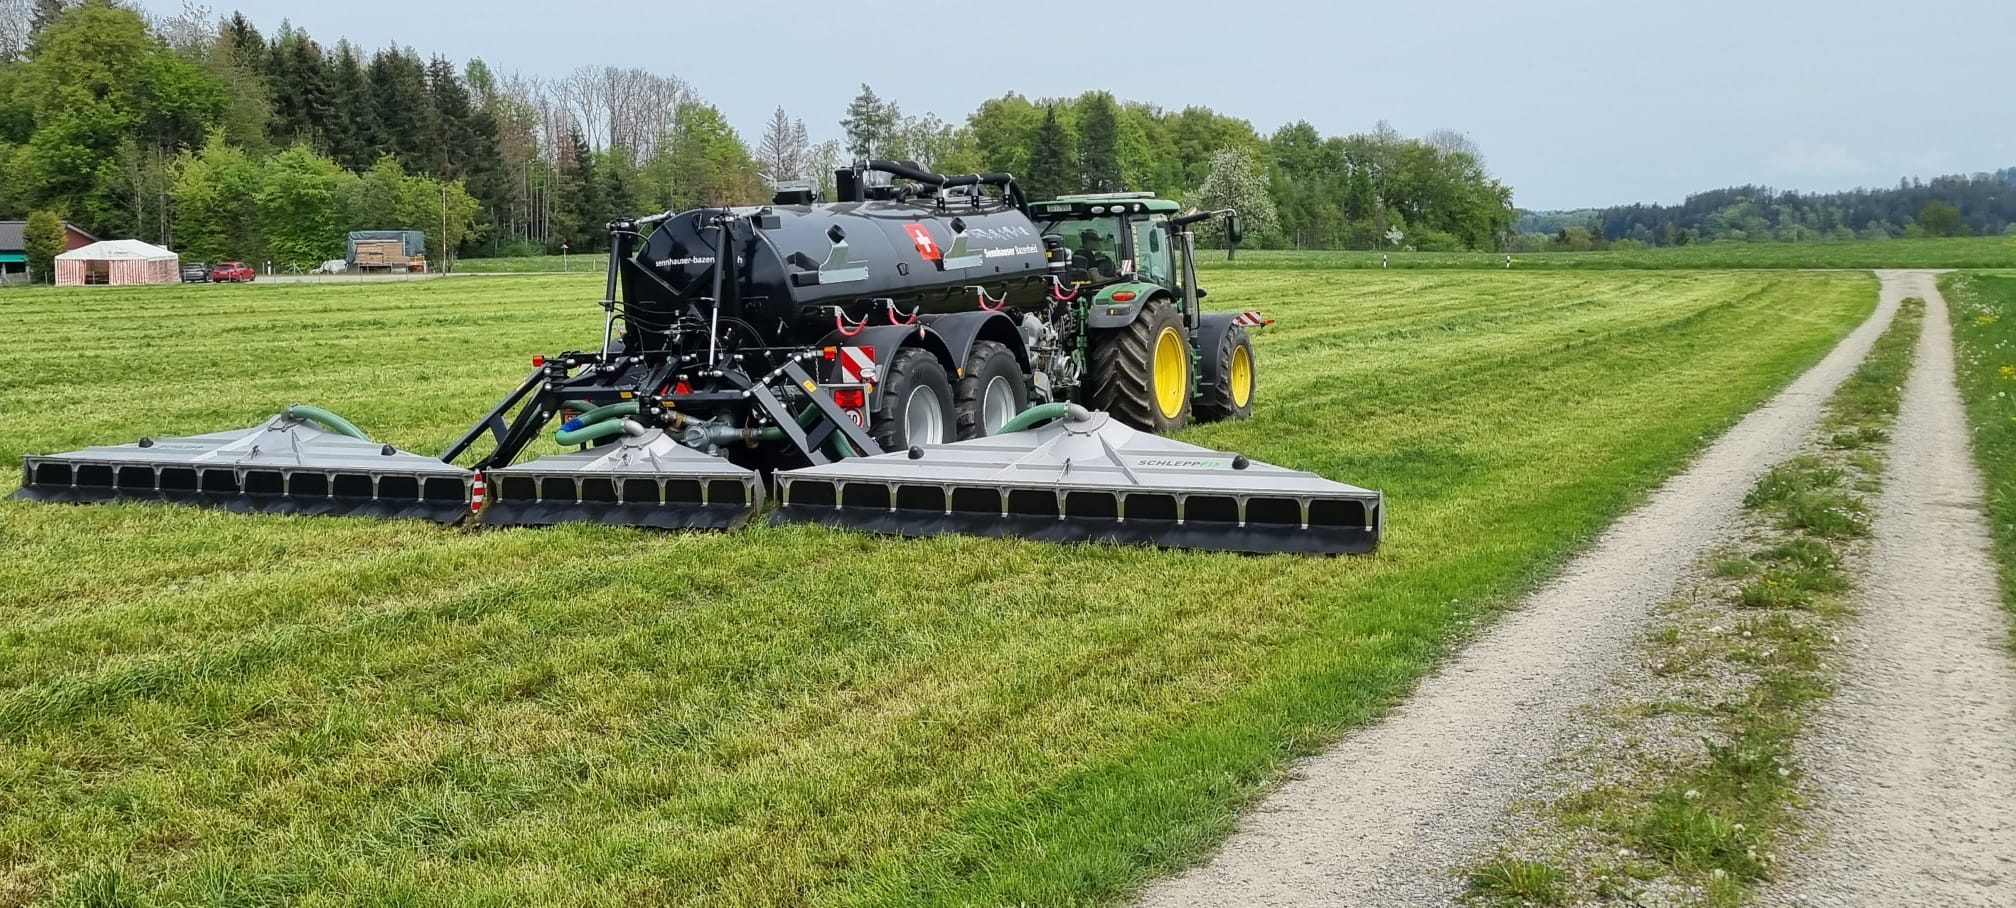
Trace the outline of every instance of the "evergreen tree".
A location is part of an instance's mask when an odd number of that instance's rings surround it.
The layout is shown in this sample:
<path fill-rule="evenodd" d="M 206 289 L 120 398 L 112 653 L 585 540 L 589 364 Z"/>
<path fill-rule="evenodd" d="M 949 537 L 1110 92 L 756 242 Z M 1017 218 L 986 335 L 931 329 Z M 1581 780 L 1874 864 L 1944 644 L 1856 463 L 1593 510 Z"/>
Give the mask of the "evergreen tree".
<path fill-rule="evenodd" d="M 848 106 L 846 117 L 840 122 L 846 137 L 847 150 L 858 159 L 876 158 L 888 153 L 893 142 L 900 117 L 900 110 L 894 102 L 885 102 L 864 82 L 859 95 Z"/>
<path fill-rule="evenodd" d="M 78 0 L 34 0 L 30 18 L 31 34 L 37 36 L 60 20 L 64 13 L 79 5 Z"/>
<path fill-rule="evenodd" d="M 267 45 L 259 30 L 240 12 L 235 12 L 222 26 L 223 36 L 229 45 L 235 62 L 249 68 L 260 68 L 267 53 Z"/>
<path fill-rule="evenodd" d="M 1118 112 L 1112 96 L 1105 92 L 1092 92 L 1080 102 L 1078 116 L 1078 166 L 1082 190 L 1092 192 L 1112 192 L 1124 189 L 1118 150 Z"/>
<path fill-rule="evenodd" d="M 329 83 L 329 70 L 319 46 L 305 33 L 284 23 L 269 52 L 267 74 L 270 87 L 273 113 L 268 134 L 276 146 L 304 142 L 326 152 L 330 148 L 324 131 L 336 120 L 336 110 Z"/>
<path fill-rule="evenodd" d="M 375 52 L 367 72 L 367 82 L 370 90 L 372 117 L 371 148 L 373 157 L 385 154 L 396 155 L 406 166 L 424 166 L 430 159 L 430 136 L 427 121 L 428 99 L 425 68 L 415 53 L 409 49 L 396 47 Z"/>
<path fill-rule="evenodd" d="M 1048 199 L 1074 191 L 1081 183 L 1077 168 L 1077 157 L 1074 140 L 1058 117 L 1058 104 L 1048 104 L 1043 119 L 1034 135 L 1028 168 L 1027 191 L 1033 198 Z"/>
<path fill-rule="evenodd" d="M 203 64 L 206 71 L 222 85 L 228 101 L 220 125 L 224 138 L 235 146 L 261 155 L 270 150 L 269 132 L 271 120 L 270 90 L 265 74 L 265 47 L 263 39 L 241 13 L 224 22 L 213 39 Z"/>
<path fill-rule="evenodd" d="M 428 63 L 427 74 L 429 144 L 432 152 L 431 160 L 412 162 L 415 168 L 441 179 L 460 179 L 466 175 L 468 161 L 477 155 L 478 137 L 473 123 L 474 113 L 468 94 L 454 65 L 447 58 L 437 55 Z M 494 146 L 494 134 L 490 138 Z"/>
<path fill-rule="evenodd" d="M 330 156 L 347 169 L 362 170 L 372 165 L 375 159 L 373 138 L 376 113 L 364 64 L 355 46 L 344 39 L 330 59 L 327 79 L 334 119 L 325 126 L 324 133 Z"/>
<path fill-rule="evenodd" d="M 554 240 L 566 243 L 574 253 L 599 250 L 606 244 L 606 233 L 599 228 L 613 217 L 600 197 L 601 184 L 594 155 L 580 129 L 574 128 L 564 138 L 558 172 L 559 209 L 555 218 Z"/>

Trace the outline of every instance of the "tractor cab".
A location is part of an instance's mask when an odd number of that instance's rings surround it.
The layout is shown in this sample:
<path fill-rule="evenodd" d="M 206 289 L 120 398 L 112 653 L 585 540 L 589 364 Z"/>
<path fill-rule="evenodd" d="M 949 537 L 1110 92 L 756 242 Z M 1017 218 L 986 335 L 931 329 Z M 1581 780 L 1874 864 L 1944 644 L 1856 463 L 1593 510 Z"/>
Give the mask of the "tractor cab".
<path fill-rule="evenodd" d="M 1073 195 L 1031 205 L 1041 235 L 1058 237 L 1071 259 L 1065 270 L 1069 284 L 1097 287 L 1123 280 L 1156 284 L 1174 291 L 1180 286 L 1172 220 L 1180 208 L 1174 200 L 1157 198 L 1153 192 L 1121 192 Z"/>

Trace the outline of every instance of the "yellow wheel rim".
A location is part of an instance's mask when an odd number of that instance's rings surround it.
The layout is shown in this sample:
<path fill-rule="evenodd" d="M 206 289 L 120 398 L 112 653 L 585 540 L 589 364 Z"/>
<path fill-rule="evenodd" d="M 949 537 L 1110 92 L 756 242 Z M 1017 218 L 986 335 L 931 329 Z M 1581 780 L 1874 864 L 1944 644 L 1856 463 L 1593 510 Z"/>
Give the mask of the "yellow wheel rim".
<path fill-rule="evenodd" d="M 1187 345 L 1179 332 L 1174 327 L 1165 327 L 1157 337 L 1154 354 L 1153 388 L 1162 417 L 1172 420 L 1180 415 L 1189 392 Z"/>
<path fill-rule="evenodd" d="M 1250 403 L 1253 393 L 1253 384 L 1254 376 L 1250 352 L 1244 345 L 1234 347 L 1230 369 L 1230 396 L 1235 407 L 1244 408 Z"/>

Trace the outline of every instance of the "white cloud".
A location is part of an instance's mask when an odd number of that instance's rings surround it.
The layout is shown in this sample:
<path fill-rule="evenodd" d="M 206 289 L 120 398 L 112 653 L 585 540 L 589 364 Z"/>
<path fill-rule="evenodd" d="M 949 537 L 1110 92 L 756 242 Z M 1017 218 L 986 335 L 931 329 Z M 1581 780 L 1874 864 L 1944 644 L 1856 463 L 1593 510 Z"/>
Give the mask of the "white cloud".
<path fill-rule="evenodd" d="M 1781 146 L 1768 157 L 1768 164 L 1785 175 L 1814 178 L 1833 178 L 1853 176 L 1866 172 L 1869 168 L 1842 145 L 1825 143 L 1811 144 L 1801 141 L 1793 141 Z"/>

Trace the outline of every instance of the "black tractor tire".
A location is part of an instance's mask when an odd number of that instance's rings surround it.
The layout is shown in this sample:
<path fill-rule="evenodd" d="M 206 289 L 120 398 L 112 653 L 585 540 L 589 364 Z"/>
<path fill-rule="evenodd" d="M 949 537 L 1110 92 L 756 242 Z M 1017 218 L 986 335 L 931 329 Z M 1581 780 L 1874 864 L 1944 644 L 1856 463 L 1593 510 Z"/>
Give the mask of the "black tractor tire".
<path fill-rule="evenodd" d="M 1227 419 L 1242 420 L 1251 416 L 1257 381 L 1257 364 L 1249 336 L 1242 326 L 1232 325 L 1222 334 L 1216 349 L 1202 351 L 1202 373 L 1198 396 L 1194 405 L 1196 417 L 1201 422 L 1213 422 Z M 1234 364 L 1243 360 L 1243 367 L 1236 369 Z"/>
<path fill-rule="evenodd" d="M 992 431 L 986 424 L 984 407 L 986 391 L 991 384 L 1003 383 L 1012 395 L 1012 409 L 1002 421 L 1012 418 L 1028 407 L 1027 381 L 1013 352 L 1007 345 L 992 340 L 979 340 L 972 345 L 964 364 L 963 374 L 957 382 L 955 403 L 957 438 L 962 441 L 988 436 Z"/>
<path fill-rule="evenodd" d="M 947 443 L 953 440 L 956 423 L 953 389 L 944 367 L 930 351 L 918 348 L 905 348 L 897 352 L 890 362 L 880 386 L 880 405 L 871 424 L 870 435 L 886 452 L 903 451 L 914 445 Z M 935 397 L 939 413 L 939 438 L 910 438 L 906 416 L 908 402 L 919 392 L 927 392 Z"/>
<path fill-rule="evenodd" d="M 1167 298 L 1158 298 L 1147 303 L 1129 326 L 1097 333 L 1093 338 L 1089 384 L 1089 407 L 1107 412 L 1136 429 L 1162 434 L 1184 426 L 1191 415 L 1191 359 L 1188 332 L 1180 313 Z M 1179 375 L 1167 377 L 1171 381 L 1180 381 L 1183 388 L 1180 404 L 1170 411 L 1158 399 L 1157 350 L 1163 336 L 1171 333 L 1182 352 Z"/>

